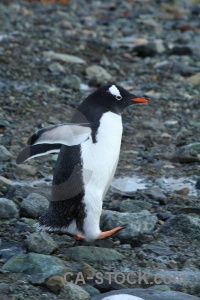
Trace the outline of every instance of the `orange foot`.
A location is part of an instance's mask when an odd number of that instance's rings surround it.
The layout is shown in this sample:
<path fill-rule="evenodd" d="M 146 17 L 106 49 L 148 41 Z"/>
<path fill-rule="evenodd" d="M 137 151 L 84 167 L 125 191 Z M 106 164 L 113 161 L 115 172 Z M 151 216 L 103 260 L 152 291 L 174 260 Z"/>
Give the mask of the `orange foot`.
<path fill-rule="evenodd" d="M 125 224 L 124 226 L 119 226 L 111 230 L 103 232 L 101 232 L 97 238 L 98 239 L 103 239 L 112 235 L 121 230 L 125 228 Z M 75 239 L 81 241 L 79 240 L 83 240 L 85 239 L 84 236 L 83 236 L 80 234 L 75 234 L 74 237 Z"/>
<path fill-rule="evenodd" d="M 111 230 L 103 232 L 102 231 L 98 237 L 98 239 L 103 239 L 110 236 L 123 229 L 124 228 L 126 227 L 124 226 L 119 226 Z"/>

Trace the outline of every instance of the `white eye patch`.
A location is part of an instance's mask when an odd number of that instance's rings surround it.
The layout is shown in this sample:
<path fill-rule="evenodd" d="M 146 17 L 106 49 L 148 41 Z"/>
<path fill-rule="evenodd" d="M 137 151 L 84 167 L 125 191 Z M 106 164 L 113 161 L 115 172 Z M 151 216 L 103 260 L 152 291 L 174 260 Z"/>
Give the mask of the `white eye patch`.
<path fill-rule="evenodd" d="M 109 88 L 109 92 L 118 100 L 121 100 L 122 98 L 122 97 L 118 89 L 115 85 L 113 85 Z"/>

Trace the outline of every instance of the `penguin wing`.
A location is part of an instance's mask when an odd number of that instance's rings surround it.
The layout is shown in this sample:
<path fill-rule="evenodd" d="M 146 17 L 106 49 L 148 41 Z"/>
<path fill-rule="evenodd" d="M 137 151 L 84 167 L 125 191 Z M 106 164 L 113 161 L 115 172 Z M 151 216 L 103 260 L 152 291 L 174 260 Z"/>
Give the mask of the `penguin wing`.
<path fill-rule="evenodd" d="M 69 146 L 77 145 L 83 142 L 88 138 L 91 133 L 91 129 L 89 124 L 87 123 L 83 123 L 85 124 L 63 124 L 52 126 L 47 127 L 36 131 L 29 139 L 27 143 L 28 145 L 47 144 L 61 144 Z"/>
<path fill-rule="evenodd" d="M 82 124 L 64 124 L 46 127 L 37 131 L 31 136 L 27 142 L 28 146 L 21 151 L 17 157 L 16 162 L 18 165 L 29 159 L 39 156 L 45 155 L 51 153 L 59 153 L 60 149 L 63 145 L 71 146 L 80 144 L 89 138 L 88 137 L 91 133 L 91 129 L 88 123 Z"/>

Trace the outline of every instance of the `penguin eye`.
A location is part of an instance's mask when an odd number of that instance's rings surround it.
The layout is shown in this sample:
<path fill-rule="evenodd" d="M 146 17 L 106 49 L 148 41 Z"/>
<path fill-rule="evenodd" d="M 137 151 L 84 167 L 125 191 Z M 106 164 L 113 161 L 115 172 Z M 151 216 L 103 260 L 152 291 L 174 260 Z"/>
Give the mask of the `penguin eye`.
<path fill-rule="evenodd" d="M 122 99 L 122 96 L 118 95 L 114 97 L 117 99 L 115 100 L 119 100 L 118 101 Z"/>

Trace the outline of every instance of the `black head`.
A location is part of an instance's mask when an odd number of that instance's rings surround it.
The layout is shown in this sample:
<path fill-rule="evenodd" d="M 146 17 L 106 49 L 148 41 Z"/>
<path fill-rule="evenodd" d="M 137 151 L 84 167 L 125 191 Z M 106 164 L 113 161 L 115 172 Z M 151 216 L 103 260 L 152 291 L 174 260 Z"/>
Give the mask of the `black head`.
<path fill-rule="evenodd" d="M 138 97 L 119 86 L 114 84 L 110 84 L 102 87 L 97 90 L 86 98 L 84 102 L 91 106 L 100 106 L 106 110 L 111 111 L 115 113 L 120 114 L 123 109 L 135 103 L 145 103 L 149 101 L 150 100 L 140 97 Z"/>

